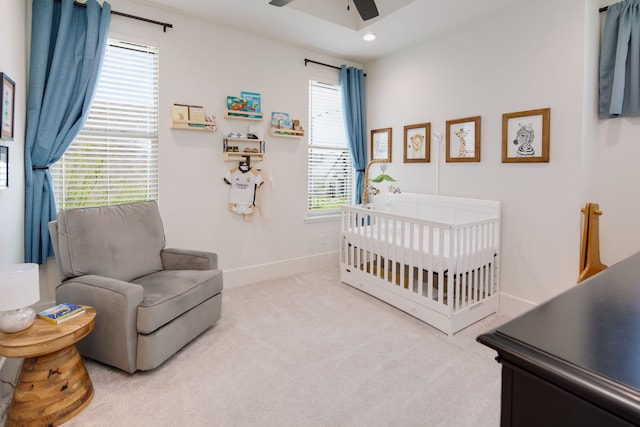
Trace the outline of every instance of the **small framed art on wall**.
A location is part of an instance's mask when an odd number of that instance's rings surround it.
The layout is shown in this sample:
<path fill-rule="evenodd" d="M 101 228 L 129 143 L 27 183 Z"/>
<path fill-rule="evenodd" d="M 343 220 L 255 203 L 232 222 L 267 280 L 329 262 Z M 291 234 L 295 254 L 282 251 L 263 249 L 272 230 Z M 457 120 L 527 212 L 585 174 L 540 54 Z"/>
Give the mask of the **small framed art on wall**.
<path fill-rule="evenodd" d="M 421 123 L 417 124 L 404 126 L 404 163 L 425 163 L 430 162 L 431 141 L 430 137 L 431 133 L 431 123 Z"/>
<path fill-rule="evenodd" d="M 503 138 L 502 163 L 533 162 L 549 162 L 550 128 L 550 108 L 539 109 L 503 114 Z"/>
<path fill-rule="evenodd" d="M 392 158 L 392 128 L 385 128 L 383 129 L 379 129 L 371 130 L 371 160 L 380 160 L 388 162 L 391 162 Z"/>
<path fill-rule="evenodd" d="M 7 140 L 14 140 L 14 127 L 15 95 L 15 83 L 4 73 L 0 73 L 1 86 L 0 111 L 0 139 Z"/>
<path fill-rule="evenodd" d="M 481 120 L 480 116 L 472 117 L 446 121 L 446 162 L 480 162 L 480 146 Z"/>

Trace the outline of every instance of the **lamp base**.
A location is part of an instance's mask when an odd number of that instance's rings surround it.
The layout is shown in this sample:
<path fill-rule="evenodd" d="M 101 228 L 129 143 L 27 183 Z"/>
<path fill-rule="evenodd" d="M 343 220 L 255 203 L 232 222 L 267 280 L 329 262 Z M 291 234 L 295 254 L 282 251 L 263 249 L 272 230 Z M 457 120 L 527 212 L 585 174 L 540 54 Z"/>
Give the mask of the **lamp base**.
<path fill-rule="evenodd" d="M 21 331 L 28 328 L 33 324 L 36 315 L 34 310 L 30 307 L 23 308 L 4 312 L 0 317 L 0 331 L 7 333 L 12 333 Z"/>

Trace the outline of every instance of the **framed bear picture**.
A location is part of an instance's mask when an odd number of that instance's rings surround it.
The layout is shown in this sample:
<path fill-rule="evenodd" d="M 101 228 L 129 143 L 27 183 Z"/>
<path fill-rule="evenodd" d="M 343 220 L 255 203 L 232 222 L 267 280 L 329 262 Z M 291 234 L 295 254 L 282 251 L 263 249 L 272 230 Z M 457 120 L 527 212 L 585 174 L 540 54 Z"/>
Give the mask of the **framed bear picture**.
<path fill-rule="evenodd" d="M 404 126 L 404 163 L 425 163 L 430 162 L 430 133 L 431 123 L 422 123 L 420 124 L 410 125 Z"/>
<path fill-rule="evenodd" d="M 539 109 L 503 114 L 503 127 L 502 131 L 503 135 L 502 160 L 503 163 L 535 162 L 549 162 L 550 128 L 550 108 Z"/>

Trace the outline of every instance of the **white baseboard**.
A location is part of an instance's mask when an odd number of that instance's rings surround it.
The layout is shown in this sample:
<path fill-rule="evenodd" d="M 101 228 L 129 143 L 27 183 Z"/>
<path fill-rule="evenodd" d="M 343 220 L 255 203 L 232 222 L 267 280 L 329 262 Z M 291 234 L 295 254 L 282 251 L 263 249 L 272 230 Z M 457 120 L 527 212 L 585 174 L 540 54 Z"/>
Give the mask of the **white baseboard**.
<path fill-rule="evenodd" d="M 516 317 L 534 308 L 537 304 L 527 300 L 508 294 L 502 292 L 500 295 L 500 303 L 499 312 L 511 318 Z"/>
<path fill-rule="evenodd" d="M 338 251 L 333 251 L 309 256 L 284 260 L 276 262 L 228 270 L 223 270 L 224 278 L 224 288 L 231 288 L 255 282 L 301 273 L 332 267 L 338 268 L 339 264 L 339 258 Z"/>

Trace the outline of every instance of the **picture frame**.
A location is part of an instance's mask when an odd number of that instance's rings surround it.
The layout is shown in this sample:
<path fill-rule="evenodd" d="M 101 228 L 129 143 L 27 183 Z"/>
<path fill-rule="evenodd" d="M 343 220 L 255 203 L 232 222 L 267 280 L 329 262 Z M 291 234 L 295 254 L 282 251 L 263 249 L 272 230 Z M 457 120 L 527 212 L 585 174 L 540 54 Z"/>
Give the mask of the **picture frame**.
<path fill-rule="evenodd" d="M 371 130 L 371 160 L 379 160 L 387 162 L 392 162 L 392 128 L 384 128 L 380 129 Z"/>
<path fill-rule="evenodd" d="M 550 142 L 550 108 L 537 109 L 503 114 L 502 132 L 503 136 L 502 159 L 502 163 L 543 162 L 549 162 Z"/>
<path fill-rule="evenodd" d="M 0 77 L 2 85 L 0 100 L 0 139 L 5 140 L 14 140 L 14 124 L 15 102 L 15 82 L 4 73 L 0 73 Z"/>
<path fill-rule="evenodd" d="M 446 121 L 446 162 L 480 162 L 481 158 L 481 116 L 475 116 Z"/>
<path fill-rule="evenodd" d="M 431 124 L 428 122 L 417 124 L 404 126 L 404 163 L 425 163 L 430 162 L 431 128 Z"/>
<path fill-rule="evenodd" d="M 0 146 L 0 189 L 5 189 L 9 187 L 9 147 L 5 146 Z"/>

